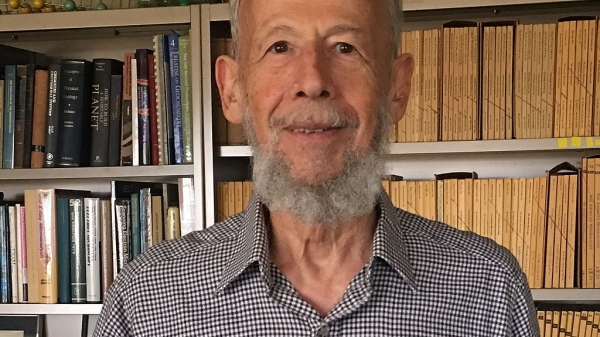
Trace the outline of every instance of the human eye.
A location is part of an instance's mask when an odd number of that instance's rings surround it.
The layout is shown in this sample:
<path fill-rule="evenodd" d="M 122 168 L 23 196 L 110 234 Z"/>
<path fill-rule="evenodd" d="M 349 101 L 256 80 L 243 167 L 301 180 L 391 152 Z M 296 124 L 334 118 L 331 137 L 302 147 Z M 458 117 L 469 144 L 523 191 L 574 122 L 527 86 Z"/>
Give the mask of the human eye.
<path fill-rule="evenodd" d="M 355 51 L 355 47 L 347 43 L 341 42 L 336 44 L 335 43 L 334 49 L 335 51 L 340 53 L 343 54 L 350 54 Z"/>
<path fill-rule="evenodd" d="M 290 47 L 287 41 L 279 41 L 270 46 L 269 51 L 278 54 L 285 53 L 289 51 Z"/>

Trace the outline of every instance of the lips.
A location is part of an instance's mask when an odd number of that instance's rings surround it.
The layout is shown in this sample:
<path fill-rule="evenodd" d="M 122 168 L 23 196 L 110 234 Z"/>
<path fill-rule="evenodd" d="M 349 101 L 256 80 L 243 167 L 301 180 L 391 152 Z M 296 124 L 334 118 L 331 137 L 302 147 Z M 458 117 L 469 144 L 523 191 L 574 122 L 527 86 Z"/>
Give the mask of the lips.
<path fill-rule="evenodd" d="M 335 128 L 315 128 L 317 129 L 309 128 L 295 128 L 290 130 L 293 132 L 298 133 L 310 134 L 317 133 L 321 133 L 332 130 L 337 129 Z"/>

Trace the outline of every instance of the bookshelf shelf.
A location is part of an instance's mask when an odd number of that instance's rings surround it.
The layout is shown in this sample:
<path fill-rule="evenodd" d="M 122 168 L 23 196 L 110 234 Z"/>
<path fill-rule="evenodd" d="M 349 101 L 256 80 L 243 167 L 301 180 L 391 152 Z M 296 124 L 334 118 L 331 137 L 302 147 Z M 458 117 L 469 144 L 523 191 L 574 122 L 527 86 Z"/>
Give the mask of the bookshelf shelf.
<path fill-rule="evenodd" d="M 92 29 L 122 27 L 151 26 L 167 25 L 190 24 L 191 18 L 191 13 L 190 6 L 176 6 L 172 7 L 142 8 L 98 11 L 60 12 L 53 13 L 33 14 L 33 17 L 22 14 L 18 15 L 2 15 L 0 18 L 0 33 L 30 32 L 35 31 L 54 30 L 77 29 Z M 33 20 L 29 18 L 38 18 Z"/>
<path fill-rule="evenodd" d="M 178 177 L 191 176 L 195 173 L 193 165 L 170 165 L 168 166 L 134 166 L 125 167 L 75 168 L 60 168 L 26 169 L 0 170 L 0 181 L 21 180 L 46 180 L 69 179 L 118 179 L 141 178 L 170 177 Z"/>
<path fill-rule="evenodd" d="M 534 301 L 543 302 L 549 302 L 592 303 L 600 303 L 600 289 L 532 289 L 532 294 Z"/>
<path fill-rule="evenodd" d="M 573 151 L 589 149 L 600 148 L 600 137 L 574 137 L 572 138 L 530 139 L 520 140 L 503 140 L 469 141 L 435 142 L 407 143 L 398 143 L 390 144 L 390 155 L 439 154 L 468 153 L 493 153 L 555 151 L 562 151 L 569 150 Z M 248 157 L 252 156 L 251 150 L 249 146 L 221 146 L 217 148 L 217 156 L 222 157 Z"/>
<path fill-rule="evenodd" d="M 3 315 L 79 315 L 99 315 L 103 304 L 0 304 L 0 314 Z"/>

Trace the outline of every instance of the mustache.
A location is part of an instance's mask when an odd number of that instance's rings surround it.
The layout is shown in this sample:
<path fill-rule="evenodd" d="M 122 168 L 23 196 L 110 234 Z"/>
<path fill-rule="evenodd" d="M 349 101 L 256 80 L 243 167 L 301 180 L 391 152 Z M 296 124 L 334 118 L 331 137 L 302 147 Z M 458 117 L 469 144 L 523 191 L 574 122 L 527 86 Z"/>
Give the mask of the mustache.
<path fill-rule="evenodd" d="M 358 128 L 358 119 L 345 113 L 337 107 L 329 103 L 323 102 L 306 101 L 296 106 L 285 113 L 271 115 L 270 123 L 270 127 L 277 130 L 282 130 L 294 125 L 310 123 L 324 126 L 330 128 Z"/>

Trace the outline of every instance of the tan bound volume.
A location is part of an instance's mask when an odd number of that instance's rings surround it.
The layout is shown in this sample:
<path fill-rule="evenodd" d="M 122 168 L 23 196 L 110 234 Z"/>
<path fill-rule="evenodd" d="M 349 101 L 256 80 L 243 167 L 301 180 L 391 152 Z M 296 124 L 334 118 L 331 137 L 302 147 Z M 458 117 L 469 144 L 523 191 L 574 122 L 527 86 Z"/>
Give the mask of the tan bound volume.
<path fill-rule="evenodd" d="M 548 180 L 545 178 L 535 178 L 540 180 L 539 196 L 538 198 L 539 202 L 537 206 L 539 210 L 537 221 L 538 234 L 537 235 L 537 243 L 535 259 L 536 263 L 534 288 L 543 288 L 544 278 L 544 259 L 546 254 L 545 250 L 546 236 L 546 222 L 548 198 Z"/>
<path fill-rule="evenodd" d="M 563 22 L 558 22 L 556 29 L 556 38 L 555 42 L 556 50 L 556 63 L 554 77 L 555 75 L 555 79 L 554 112 L 554 129 L 553 136 L 557 138 L 557 137 L 561 137 L 560 132 L 560 127 L 563 121 L 562 118 L 562 98 L 561 100 L 562 92 L 562 83 L 563 51 L 563 38 L 564 32 L 563 28 L 564 24 Z"/>
<path fill-rule="evenodd" d="M 577 175 L 569 175 L 569 208 L 568 213 L 567 236 L 566 244 L 567 244 L 566 276 L 565 287 L 568 288 L 575 288 L 575 275 L 576 269 L 575 265 L 576 259 L 576 247 L 577 221 L 577 207 L 579 196 L 578 190 L 579 180 Z"/>
<path fill-rule="evenodd" d="M 520 178 L 518 181 L 519 189 L 518 200 L 518 210 L 517 233 L 517 257 L 522 269 L 524 265 L 524 247 L 525 243 L 524 239 L 525 235 L 525 217 L 526 195 L 526 188 L 527 190 L 526 178 Z"/>
<path fill-rule="evenodd" d="M 557 219 L 556 217 L 558 189 L 558 176 L 552 174 L 549 178 L 549 198 L 547 220 L 546 250 L 545 272 L 544 285 L 545 288 L 553 288 L 554 263 L 554 250 L 556 230 L 556 223 Z"/>
<path fill-rule="evenodd" d="M 514 135 L 514 113 L 513 109 L 514 101 L 514 88 L 513 90 L 514 83 L 513 78 L 514 68 L 514 26 L 507 26 L 506 41 L 506 58 L 507 62 L 506 67 L 506 109 L 505 107 L 506 115 L 506 139 L 513 139 Z"/>
<path fill-rule="evenodd" d="M 519 199 L 519 179 L 512 179 L 511 188 L 511 199 L 512 203 L 511 208 L 510 231 L 511 243 L 511 252 L 518 260 L 517 242 L 518 238 L 517 231 L 517 226 L 519 221 L 518 217 Z"/>
<path fill-rule="evenodd" d="M 538 178 L 533 178 L 532 202 L 531 223 L 531 229 L 530 252 L 530 287 L 535 289 L 536 262 L 537 262 L 536 258 L 538 249 L 537 244 L 538 229 L 537 225 L 539 213 L 538 202 L 539 204 L 539 198 L 540 182 Z"/>
<path fill-rule="evenodd" d="M 588 271 L 587 266 L 587 200 L 587 191 L 588 177 L 587 166 L 588 158 L 582 158 L 582 166 L 581 164 L 582 172 L 581 176 L 582 178 L 581 189 L 580 193 L 581 197 L 581 218 L 580 222 L 581 230 L 580 240 L 581 254 L 581 272 L 582 288 L 588 288 L 588 282 L 587 275 Z"/>
<path fill-rule="evenodd" d="M 515 103 L 514 107 L 515 131 L 515 138 L 520 139 L 525 138 L 523 123 L 523 110 L 524 106 L 523 97 L 523 88 L 524 84 L 523 79 L 524 46 L 524 27 L 521 23 L 516 26 L 515 59 L 514 82 L 514 89 Z"/>
<path fill-rule="evenodd" d="M 587 215 L 586 213 L 587 228 L 585 242 L 586 240 L 586 248 L 587 282 L 588 288 L 595 288 L 595 208 L 595 163 L 594 159 L 587 158 L 587 168 L 588 176 L 586 193 L 587 197 Z"/>
<path fill-rule="evenodd" d="M 523 270 L 528 280 L 530 288 L 532 285 L 532 280 L 533 280 L 531 268 L 531 258 L 532 250 L 531 252 L 532 232 L 532 218 L 533 200 L 533 196 L 534 180 L 530 178 L 526 180 L 526 190 L 525 213 L 525 227 L 524 238 L 523 261 Z"/>
<path fill-rule="evenodd" d="M 473 181 L 473 231 L 478 234 L 482 236 L 481 229 L 481 182 L 478 178 Z"/>

